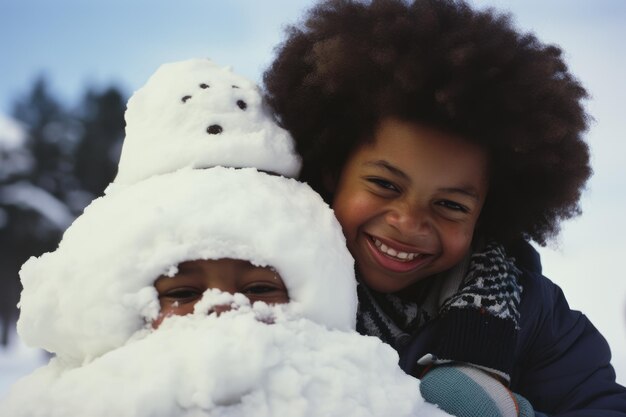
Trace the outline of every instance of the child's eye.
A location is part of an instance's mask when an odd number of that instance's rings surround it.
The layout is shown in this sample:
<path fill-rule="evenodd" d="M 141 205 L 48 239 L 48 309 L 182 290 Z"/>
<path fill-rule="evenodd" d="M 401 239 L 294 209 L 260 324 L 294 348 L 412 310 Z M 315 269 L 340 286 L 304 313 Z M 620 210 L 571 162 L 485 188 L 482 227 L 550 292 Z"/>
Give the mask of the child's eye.
<path fill-rule="evenodd" d="M 244 289 L 243 293 L 246 294 L 258 295 L 267 294 L 274 292 L 279 291 L 279 289 L 275 287 L 270 285 L 260 284 L 257 284 L 249 286 L 248 287 Z"/>
<path fill-rule="evenodd" d="M 464 213 L 468 213 L 469 209 L 463 205 L 460 204 L 453 201 L 447 200 L 442 200 L 437 203 L 437 204 L 447 209 Z"/>
<path fill-rule="evenodd" d="M 367 178 L 367 181 L 374 184 L 379 188 L 386 190 L 398 192 L 400 190 L 399 189 L 396 185 L 389 181 L 385 179 L 376 177 L 369 177 L 371 178 Z"/>
<path fill-rule="evenodd" d="M 166 297 L 178 301 L 189 301 L 201 297 L 202 294 L 198 291 L 194 289 L 188 288 L 179 288 L 177 289 L 173 289 L 161 295 L 161 297 Z"/>

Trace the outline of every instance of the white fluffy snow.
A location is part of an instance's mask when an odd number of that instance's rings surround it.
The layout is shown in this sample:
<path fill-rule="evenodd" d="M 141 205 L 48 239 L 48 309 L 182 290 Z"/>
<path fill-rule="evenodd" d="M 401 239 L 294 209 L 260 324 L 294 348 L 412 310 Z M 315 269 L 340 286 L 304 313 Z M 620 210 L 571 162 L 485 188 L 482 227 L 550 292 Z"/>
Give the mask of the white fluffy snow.
<path fill-rule="evenodd" d="M 89 360 L 121 345 L 146 322 L 156 317 L 159 303 L 153 285 L 156 278 L 187 260 L 229 258 L 249 260 L 256 265 L 274 267 L 283 278 L 292 302 L 289 307 L 302 315 L 327 326 L 346 330 L 353 328 L 356 315 L 356 300 L 353 261 L 345 247 L 344 238 L 330 208 L 306 185 L 295 180 L 261 173 L 252 168 L 239 169 L 217 167 L 205 170 L 183 169 L 171 174 L 155 176 L 128 187 L 117 188 L 114 192 L 95 200 L 66 232 L 57 250 L 29 260 L 23 267 L 20 274 L 24 288 L 21 299 L 18 332 L 25 342 L 79 363 Z"/>
<path fill-rule="evenodd" d="M 396 365 L 397 357 L 395 351 L 375 338 L 325 328 L 308 320 L 281 317 L 280 307 L 271 309 L 279 315 L 274 324 L 265 324 L 249 307 L 241 311 L 228 312 L 218 317 L 211 315 L 174 316 L 165 320 L 157 331 L 145 331 L 138 334 L 122 348 L 116 349 L 85 365 L 73 368 L 54 358 L 49 365 L 17 384 L 3 415 L 63 417 L 72 416 L 106 417 L 145 416 L 155 417 L 188 416 L 256 417 L 273 416 L 335 416 L 339 417 L 392 416 L 440 416 L 448 415 L 419 398 L 419 382 L 403 373 Z M 268 306 L 261 306 L 257 313 L 267 318 Z"/>
<path fill-rule="evenodd" d="M 300 167 L 299 158 L 295 153 L 293 143 L 288 133 L 276 125 L 264 106 L 257 86 L 247 79 L 233 73 L 227 68 L 222 68 L 207 59 L 195 59 L 162 65 L 141 89 L 130 98 L 125 116 L 127 127 L 116 183 L 127 184 L 146 178 L 151 175 L 170 172 L 183 167 L 203 168 L 218 165 L 233 167 L 254 167 L 292 177 L 297 175 Z"/>
<path fill-rule="evenodd" d="M 353 264 L 340 227 L 331 210 L 310 187 L 295 180 L 258 171 L 256 168 L 293 175 L 300 164 L 290 139 L 263 110 L 258 92 L 242 79 L 206 61 L 193 60 L 165 66 L 130 100 L 127 130 L 119 176 L 104 196 L 93 201 L 68 229 L 56 251 L 26 261 L 20 273 L 24 288 L 20 303 L 19 334 L 28 345 L 42 348 L 57 355 L 50 363 L 18 382 L 0 405 L 0 415 L 16 417 L 53 417 L 298 416 L 438 416 L 446 414 L 421 399 L 418 381 L 399 370 L 396 352 L 376 338 L 361 336 L 354 331 L 357 298 Z M 245 297 L 207 291 L 192 315 L 168 317 L 156 331 L 150 325 L 160 309 L 154 282 L 161 274 L 172 274 L 183 260 L 239 258 L 260 266 L 272 266 L 284 281 L 291 302 L 276 307 L 257 302 L 251 307 Z M 226 296 L 234 305 L 234 310 L 219 316 L 207 313 L 211 304 Z M 204 108 L 187 106 L 211 88 L 228 102 L 206 101 Z M 223 126 L 223 133 L 194 136 L 201 122 Z M 248 107 L 231 106 L 233 98 L 244 97 Z M 206 89 L 195 87 L 201 79 L 212 84 Z M 187 93 L 187 80 L 195 90 Z M 193 98 L 181 100 L 188 93 Z"/>

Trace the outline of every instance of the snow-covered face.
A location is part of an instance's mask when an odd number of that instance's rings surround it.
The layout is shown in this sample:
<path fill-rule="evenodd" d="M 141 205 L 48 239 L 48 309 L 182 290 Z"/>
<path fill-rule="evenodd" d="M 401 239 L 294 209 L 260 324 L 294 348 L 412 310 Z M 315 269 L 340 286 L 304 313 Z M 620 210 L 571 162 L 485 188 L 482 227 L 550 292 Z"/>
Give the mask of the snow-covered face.
<path fill-rule="evenodd" d="M 20 302 L 21 312 L 18 327 L 22 338 L 32 345 L 80 362 L 100 355 L 123 344 L 134 333 L 157 318 L 160 308 L 155 279 L 162 275 L 172 275 L 183 261 L 202 259 L 245 259 L 255 265 L 275 267 L 289 293 L 289 303 L 280 307 L 290 316 L 306 318 L 336 329 L 354 329 L 357 303 L 353 261 L 347 249 L 341 229 L 332 211 L 310 187 L 295 180 L 261 173 L 251 168 L 239 169 L 216 167 L 204 170 L 181 170 L 171 174 L 155 176 L 95 200 L 66 232 L 57 250 L 26 262 L 20 273 L 24 288 Z M 196 307 L 211 299 L 206 294 Z"/>
<path fill-rule="evenodd" d="M 194 307 L 208 289 L 215 289 L 232 294 L 239 293 L 245 295 L 251 303 L 262 301 L 268 304 L 281 304 L 289 302 L 289 296 L 283 281 L 279 275 L 273 268 L 255 266 L 248 261 L 224 258 L 217 260 L 198 260 L 184 262 L 178 265 L 176 274 L 172 276 L 161 276 L 156 280 L 154 285 L 158 293 L 160 308 L 159 316 L 152 323 L 152 327 L 156 329 L 166 317 L 174 315 L 186 315 L 194 312 Z M 230 304 L 214 306 L 211 311 L 217 314 L 231 309 Z"/>
<path fill-rule="evenodd" d="M 376 133 L 372 144 L 365 144 L 348 159 L 339 178 L 332 206 L 345 234 L 348 247 L 356 262 L 361 279 L 374 290 L 389 293 L 399 291 L 420 280 L 451 268 L 457 264 L 468 253 L 476 224 L 488 191 L 488 158 L 485 149 L 462 139 L 418 125 L 389 118 L 382 123 Z"/>

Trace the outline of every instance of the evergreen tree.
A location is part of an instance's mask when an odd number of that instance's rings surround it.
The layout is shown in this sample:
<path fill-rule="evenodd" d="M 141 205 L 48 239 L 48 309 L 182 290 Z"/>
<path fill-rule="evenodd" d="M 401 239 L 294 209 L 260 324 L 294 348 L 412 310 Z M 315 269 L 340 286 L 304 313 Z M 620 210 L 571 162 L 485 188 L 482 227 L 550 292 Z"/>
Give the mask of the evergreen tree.
<path fill-rule="evenodd" d="M 64 200 L 66 194 L 77 186 L 73 176 L 73 154 L 81 127 L 77 119 L 70 114 L 50 93 L 48 83 L 44 76 L 40 76 L 34 83 L 31 92 L 23 99 L 18 101 L 14 107 L 13 116 L 27 126 L 29 139 L 28 146 L 36 162 L 29 180 L 35 185 L 50 193 L 57 198 Z"/>
<path fill-rule="evenodd" d="M 101 195 L 107 185 L 113 180 L 116 173 L 122 141 L 124 136 L 124 116 L 126 100 L 116 88 L 111 87 L 101 93 L 90 90 L 85 94 L 81 107 L 82 111 L 81 117 L 83 129 L 75 154 L 75 174 L 79 181 L 82 189 L 96 196 Z"/>

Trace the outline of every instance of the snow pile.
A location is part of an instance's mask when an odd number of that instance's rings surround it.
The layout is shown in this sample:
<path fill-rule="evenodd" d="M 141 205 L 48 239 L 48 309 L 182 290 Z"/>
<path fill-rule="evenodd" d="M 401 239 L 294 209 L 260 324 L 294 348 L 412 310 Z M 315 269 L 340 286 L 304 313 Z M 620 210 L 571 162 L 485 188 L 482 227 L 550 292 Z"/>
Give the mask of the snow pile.
<path fill-rule="evenodd" d="M 310 187 L 293 179 L 260 171 L 256 168 L 286 174 L 297 172 L 299 162 L 290 139 L 264 112 L 258 92 L 247 82 L 204 60 L 165 65 L 129 102 L 127 133 L 118 178 L 103 197 L 94 200 L 68 229 L 56 251 L 29 260 L 20 271 L 23 287 L 17 331 L 26 343 L 57 355 L 49 364 L 18 382 L 0 407 L 0 415 L 18 417 L 88 416 L 153 417 L 165 416 L 433 416 L 445 414 L 424 402 L 419 393 L 419 382 L 398 369 L 396 352 L 377 339 L 360 336 L 354 331 L 357 301 L 353 262 L 332 211 Z M 258 266 L 272 266 L 284 281 L 291 302 L 276 307 L 257 302 L 252 307 L 244 296 L 206 292 L 192 315 L 166 318 L 156 331 L 149 324 L 159 315 L 159 302 L 153 282 L 161 275 L 174 275 L 181 261 L 222 258 L 244 259 Z M 196 96 L 181 86 L 188 81 L 198 84 L 199 67 L 205 69 L 202 79 L 229 101 L 239 96 L 248 105 L 227 109 L 208 99 L 204 109 L 188 106 Z M 226 296 L 236 310 L 221 315 L 207 314 L 211 303 Z M 194 130 L 200 120 L 223 127 L 221 133 L 204 131 L 206 143 L 200 145 Z M 177 97 L 181 109 L 171 110 L 169 97 Z"/>

